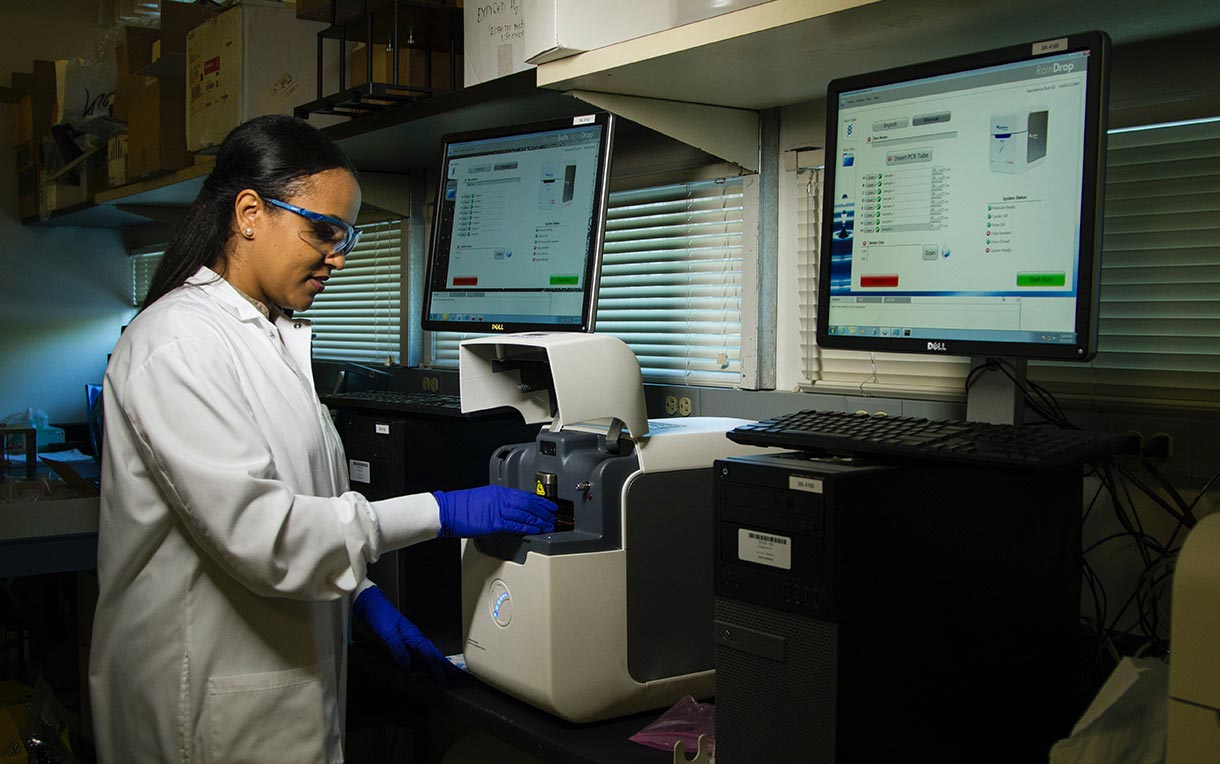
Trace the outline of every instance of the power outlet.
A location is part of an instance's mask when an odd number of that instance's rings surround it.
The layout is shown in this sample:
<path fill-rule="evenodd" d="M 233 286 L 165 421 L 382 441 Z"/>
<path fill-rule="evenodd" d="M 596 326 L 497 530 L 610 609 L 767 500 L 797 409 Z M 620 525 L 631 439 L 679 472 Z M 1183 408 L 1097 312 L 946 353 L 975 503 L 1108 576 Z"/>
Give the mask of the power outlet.
<path fill-rule="evenodd" d="M 1162 432 L 1158 432 L 1150 436 L 1142 447 L 1141 454 L 1146 458 L 1167 459 L 1173 456 L 1174 451 L 1172 435 Z"/>
<path fill-rule="evenodd" d="M 678 402 L 676 396 L 670 395 L 665 397 L 664 403 L 665 413 L 669 416 L 673 416 L 677 414 L 678 410 Z"/>
<path fill-rule="evenodd" d="M 688 397 L 681 397 L 678 402 L 678 413 L 684 417 L 689 416 L 692 412 L 692 400 Z"/>

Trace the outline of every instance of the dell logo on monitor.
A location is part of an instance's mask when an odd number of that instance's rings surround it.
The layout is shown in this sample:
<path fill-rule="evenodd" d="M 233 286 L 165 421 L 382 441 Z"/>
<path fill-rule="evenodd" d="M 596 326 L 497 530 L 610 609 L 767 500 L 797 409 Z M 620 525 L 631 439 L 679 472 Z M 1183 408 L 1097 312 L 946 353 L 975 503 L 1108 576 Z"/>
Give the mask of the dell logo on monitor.
<path fill-rule="evenodd" d="M 934 351 L 947 352 L 948 348 L 946 342 L 927 342 L 927 349 L 930 351 Z"/>
<path fill-rule="evenodd" d="M 494 331 L 504 331 L 504 325 L 499 323 L 492 323 L 490 328 Z"/>

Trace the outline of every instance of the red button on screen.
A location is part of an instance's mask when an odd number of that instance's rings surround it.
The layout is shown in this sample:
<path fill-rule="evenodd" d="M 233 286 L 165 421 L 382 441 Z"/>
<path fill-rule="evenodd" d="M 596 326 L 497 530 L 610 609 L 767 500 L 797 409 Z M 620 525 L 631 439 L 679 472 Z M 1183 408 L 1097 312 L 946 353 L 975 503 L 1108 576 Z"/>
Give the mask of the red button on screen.
<path fill-rule="evenodd" d="M 478 277 L 453 277 L 453 286 L 476 286 L 478 282 Z"/>
<path fill-rule="evenodd" d="M 871 287 L 898 287 L 899 278 L 897 274 L 887 274 L 885 275 L 870 275 L 861 277 L 861 286 L 866 288 Z"/>

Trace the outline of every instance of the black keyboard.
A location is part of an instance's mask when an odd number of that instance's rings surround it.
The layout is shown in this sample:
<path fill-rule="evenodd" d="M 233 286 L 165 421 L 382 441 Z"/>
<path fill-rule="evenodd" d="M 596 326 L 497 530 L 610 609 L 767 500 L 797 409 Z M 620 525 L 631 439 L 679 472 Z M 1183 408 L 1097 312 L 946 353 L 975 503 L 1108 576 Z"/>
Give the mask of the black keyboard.
<path fill-rule="evenodd" d="M 910 417 L 807 410 L 737 427 L 726 434 L 731 440 L 743 444 L 838 454 L 889 456 L 970 464 L 1052 469 L 1078 464 L 1110 456 L 1125 442 L 1125 436 L 1102 435 L 1047 426 L 1017 426 L 961 421 L 939 421 Z"/>
<path fill-rule="evenodd" d="M 357 392 L 333 393 L 320 396 L 321 402 L 332 408 L 367 409 L 387 412 L 447 416 L 462 416 L 459 396 L 450 394 L 430 393 L 421 391 L 405 392 L 383 391 L 361 391 Z"/>

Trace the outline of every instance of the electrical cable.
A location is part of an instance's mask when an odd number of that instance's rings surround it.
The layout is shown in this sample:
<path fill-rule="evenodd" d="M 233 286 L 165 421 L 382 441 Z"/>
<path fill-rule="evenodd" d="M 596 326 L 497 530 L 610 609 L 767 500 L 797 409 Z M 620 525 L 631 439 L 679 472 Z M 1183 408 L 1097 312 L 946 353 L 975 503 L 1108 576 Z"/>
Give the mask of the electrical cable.
<path fill-rule="evenodd" d="M 1082 525 L 1087 521 L 1099 498 L 1105 486 L 1100 480 L 1098 486 L 1098 487 L 1089 503 L 1086 507 L 1082 517 Z"/>
<path fill-rule="evenodd" d="M 1097 637 L 1095 659 L 1100 661 L 1107 653 L 1116 664 L 1122 657 L 1114 635 L 1129 639 L 1138 633 L 1143 638 L 1135 654 L 1140 655 L 1153 651 L 1163 655 L 1168 653 L 1167 637 L 1161 633 L 1169 617 L 1164 612 L 1165 590 L 1171 583 L 1179 548 L 1178 539 L 1183 529 L 1193 528 L 1198 523 L 1195 509 L 1220 478 L 1220 471 L 1213 475 L 1189 502 L 1155 463 L 1143 458 L 1140 464 L 1151 480 L 1146 480 L 1115 457 L 1088 465 L 1086 476 L 1096 477 L 1099 484 L 1082 515 L 1082 524 L 1090 518 L 1103 492 L 1109 495 L 1114 517 L 1122 530 L 1098 539 L 1082 550 L 1082 579 L 1093 601 L 1092 625 Z M 1104 582 L 1085 557 L 1105 544 L 1122 539 L 1129 539 L 1144 566 L 1134 589 L 1116 613 L 1112 615 Z M 1025 407 L 1047 424 L 1066 429 L 1079 429 L 1068 417 L 1053 393 L 1037 383 L 1027 379 L 1019 384 L 1015 369 L 1005 359 L 987 358 L 967 374 L 964 385 L 967 394 L 986 372 L 1002 372 L 1020 393 Z M 1164 543 L 1145 528 L 1133 490 L 1150 501 L 1176 523 Z M 1135 609 L 1135 624 L 1124 631 L 1118 631 L 1119 624 L 1133 604 Z"/>
<path fill-rule="evenodd" d="M 1198 503 L 1208 491 L 1211 487 L 1220 477 L 1220 470 L 1217 473 L 1213 474 L 1200 490 L 1194 499 L 1190 503 L 1189 508 L 1193 514 L 1193 512 Z"/>

